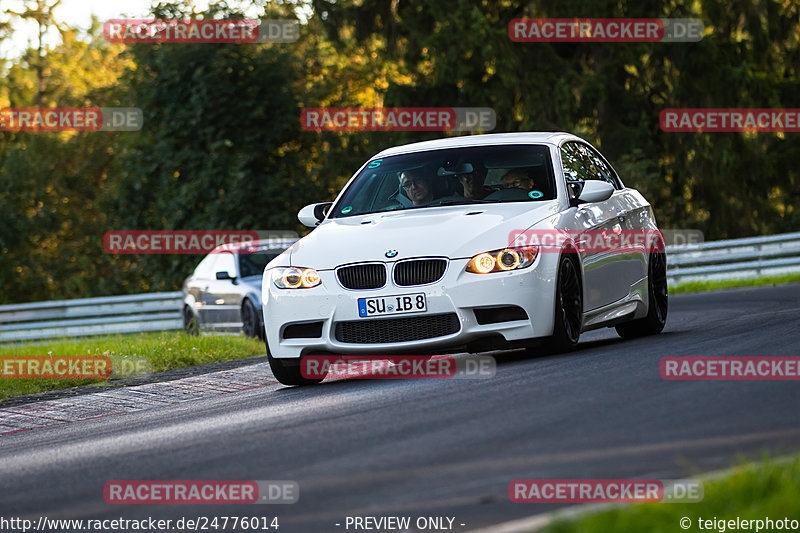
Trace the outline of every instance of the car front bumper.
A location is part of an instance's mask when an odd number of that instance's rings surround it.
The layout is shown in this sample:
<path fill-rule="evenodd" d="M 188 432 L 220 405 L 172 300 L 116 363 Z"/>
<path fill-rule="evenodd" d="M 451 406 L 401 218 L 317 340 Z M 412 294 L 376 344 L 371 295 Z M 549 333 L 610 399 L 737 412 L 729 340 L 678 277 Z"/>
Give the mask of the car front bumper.
<path fill-rule="evenodd" d="M 438 353 L 482 339 L 500 336 L 507 341 L 519 341 L 552 335 L 557 254 L 541 254 L 531 267 L 514 271 L 480 274 L 466 272 L 467 259 L 450 259 L 444 276 L 437 283 L 404 287 L 394 285 L 391 279 L 380 289 L 352 290 L 341 287 L 334 270 L 319 270 L 322 283 L 311 289 L 279 289 L 271 280 L 271 270 L 265 271 L 262 292 L 264 322 L 270 354 L 275 358 L 297 358 L 310 353 L 365 354 Z M 427 311 L 376 317 L 359 317 L 358 298 L 410 295 L 420 293 L 426 294 Z M 417 338 L 421 335 L 434 335 L 427 338 Z"/>

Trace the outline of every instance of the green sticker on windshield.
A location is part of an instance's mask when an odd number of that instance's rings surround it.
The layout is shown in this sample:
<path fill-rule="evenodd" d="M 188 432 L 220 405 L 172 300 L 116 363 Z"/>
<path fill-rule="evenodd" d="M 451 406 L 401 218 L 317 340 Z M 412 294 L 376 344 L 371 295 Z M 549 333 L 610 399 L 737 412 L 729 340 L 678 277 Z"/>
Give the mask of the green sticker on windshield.
<path fill-rule="evenodd" d="M 367 168 L 376 168 L 380 166 L 382 161 L 382 159 L 378 159 L 371 162 L 367 165 Z"/>
<path fill-rule="evenodd" d="M 533 190 L 528 193 L 529 198 L 536 199 L 543 197 L 544 195 L 541 191 L 535 190 Z"/>
<path fill-rule="evenodd" d="M 345 206 L 347 207 L 342 208 L 341 212 L 344 214 L 346 214 L 352 211 L 352 206 Z"/>

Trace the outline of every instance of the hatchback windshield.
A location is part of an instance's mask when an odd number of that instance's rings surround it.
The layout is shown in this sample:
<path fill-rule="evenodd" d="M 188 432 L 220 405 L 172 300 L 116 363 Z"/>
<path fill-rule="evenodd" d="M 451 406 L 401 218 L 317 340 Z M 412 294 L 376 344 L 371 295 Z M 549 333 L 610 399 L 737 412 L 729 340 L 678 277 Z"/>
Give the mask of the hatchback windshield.
<path fill-rule="evenodd" d="M 387 211 L 475 203 L 535 201 L 551 200 L 555 198 L 555 184 L 548 147 L 541 145 L 516 145 L 512 146 L 486 146 L 426 151 L 371 160 L 348 188 L 330 215 L 335 218 Z"/>
<path fill-rule="evenodd" d="M 281 250 L 275 250 L 259 249 L 250 253 L 239 253 L 239 261 L 241 277 L 256 276 L 261 276 L 267 263 L 279 255 Z"/>

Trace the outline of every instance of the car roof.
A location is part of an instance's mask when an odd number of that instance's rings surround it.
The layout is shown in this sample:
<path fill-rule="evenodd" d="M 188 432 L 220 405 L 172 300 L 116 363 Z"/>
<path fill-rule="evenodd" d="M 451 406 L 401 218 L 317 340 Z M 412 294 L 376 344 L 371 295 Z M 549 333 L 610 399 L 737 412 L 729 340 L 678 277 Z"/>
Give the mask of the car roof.
<path fill-rule="evenodd" d="M 458 136 L 419 142 L 389 148 L 378 153 L 375 157 L 383 157 L 423 151 L 442 149 L 507 144 L 550 144 L 557 145 L 565 140 L 574 140 L 583 141 L 583 139 L 565 132 L 519 132 L 515 133 L 504 133 Z"/>

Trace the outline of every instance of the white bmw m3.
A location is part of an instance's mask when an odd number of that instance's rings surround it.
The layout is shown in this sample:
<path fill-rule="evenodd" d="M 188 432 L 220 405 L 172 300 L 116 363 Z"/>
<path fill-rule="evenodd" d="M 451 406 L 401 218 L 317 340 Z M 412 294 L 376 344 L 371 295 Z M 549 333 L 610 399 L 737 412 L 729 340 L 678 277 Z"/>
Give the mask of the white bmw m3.
<path fill-rule="evenodd" d="M 333 202 L 308 205 L 297 214 L 301 222 L 315 229 L 265 266 L 262 290 L 267 352 L 274 375 L 283 384 L 302 385 L 321 381 L 302 377 L 300 359 L 309 354 L 426 354 L 524 347 L 559 352 L 574 348 L 582 331 L 613 326 L 624 337 L 659 333 L 664 327 L 668 309 L 666 257 L 650 204 L 640 193 L 625 186 L 607 160 L 587 142 L 568 133 L 513 133 L 466 136 L 418 143 L 386 149 L 365 163 L 353 176 Z"/>

